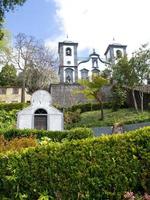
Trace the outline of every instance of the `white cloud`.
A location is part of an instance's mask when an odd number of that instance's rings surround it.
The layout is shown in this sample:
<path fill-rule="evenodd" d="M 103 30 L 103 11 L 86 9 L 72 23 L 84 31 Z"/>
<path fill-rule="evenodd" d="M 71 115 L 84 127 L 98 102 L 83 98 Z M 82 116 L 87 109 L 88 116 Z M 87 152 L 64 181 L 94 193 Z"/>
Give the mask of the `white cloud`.
<path fill-rule="evenodd" d="M 149 10 L 150 6 L 150 0 L 88 0 L 54 0 L 56 4 L 57 8 L 56 13 L 56 18 L 60 28 L 62 35 L 53 42 L 65 40 L 65 35 L 69 34 L 69 39 L 79 42 L 79 50 L 83 50 L 87 48 L 91 49 L 95 48 L 99 54 L 103 56 L 104 52 L 106 49 L 108 44 L 112 42 L 113 36 L 117 42 L 128 45 L 128 52 L 130 53 L 138 48 L 142 44 L 150 41 L 150 28 L 149 24 L 150 14 Z M 62 40 L 58 40 L 62 38 Z"/>

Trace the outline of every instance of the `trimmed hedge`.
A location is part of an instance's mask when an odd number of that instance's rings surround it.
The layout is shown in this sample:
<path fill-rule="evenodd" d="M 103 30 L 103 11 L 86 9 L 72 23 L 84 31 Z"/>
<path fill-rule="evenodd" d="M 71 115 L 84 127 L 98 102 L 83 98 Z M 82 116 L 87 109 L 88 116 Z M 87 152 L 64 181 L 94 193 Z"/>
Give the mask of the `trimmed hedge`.
<path fill-rule="evenodd" d="M 89 111 L 100 110 L 100 104 L 96 103 L 81 103 L 83 104 L 78 104 L 74 105 L 71 107 L 66 109 L 66 110 L 74 112 L 75 111 L 79 109 L 81 112 L 81 113 Z M 104 108 L 111 108 L 112 107 L 111 102 L 104 102 L 103 105 Z"/>
<path fill-rule="evenodd" d="M 84 112 L 91 111 L 100 110 L 100 104 L 98 103 L 94 103 L 94 102 L 92 103 L 82 103 L 74 105 L 71 107 L 65 109 L 65 110 L 73 112 L 77 110 L 80 110 L 82 114 Z M 108 109 L 112 108 L 113 104 L 112 106 L 112 102 L 103 102 L 103 107 L 104 109 Z M 127 108 L 129 107 L 125 104 L 120 107 L 122 108 Z M 60 108 L 61 110 L 63 109 L 61 108 Z"/>
<path fill-rule="evenodd" d="M 29 104 L 25 103 L 0 103 L 0 110 L 10 111 L 13 110 L 20 110 L 27 106 Z"/>
<path fill-rule="evenodd" d="M 41 139 L 42 137 L 46 137 L 50 138 L 53 142 L 60 142 L 65 139 L 69 140 L 78 139 L 83 139 L 89 137 L 93 137 L 93 131 L 91 129 L 87 128 L 73 128 L 75 129 L 60 131 L 48 131 L 44 130 L 26 129 L 22 130 L 18 129 L 13 129 L 2 131 L 4 130 L 0 130 L 0 134 L 2 134 L 3 135 L 5 139 L 10 140 L 17 137 L 28 137 L 33 136 L 37 138 L 37 139 Z"/>
<path fill-rule="evenodd" d="M 23 199 L 34 200 L 41 199 L 82 200 L 121 200 L 125 191 L 142 192 L 150 192 L 150 127 L 125 134 L 119 135 L 105 136 L 98 138 L 93 138 L 82 140 L 60 143 L 52 143 L 34 148 L 30 148 L 19 153 L 10 153 L 6 155 L 0 155 L 0 199 L 8 198 L 9 199 Z"/>

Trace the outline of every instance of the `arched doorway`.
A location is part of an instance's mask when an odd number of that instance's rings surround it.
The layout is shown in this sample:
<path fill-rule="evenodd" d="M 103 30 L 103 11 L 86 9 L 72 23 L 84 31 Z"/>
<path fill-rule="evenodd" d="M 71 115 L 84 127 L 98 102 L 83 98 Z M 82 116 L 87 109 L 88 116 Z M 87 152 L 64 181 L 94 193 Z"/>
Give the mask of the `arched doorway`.
<path fill-rule="evenodd" d="M 40 130 L 47 130 L 47 111 L 43 109 L 39 109 L 35 111 L 34 116 L 34 128 Z"/>

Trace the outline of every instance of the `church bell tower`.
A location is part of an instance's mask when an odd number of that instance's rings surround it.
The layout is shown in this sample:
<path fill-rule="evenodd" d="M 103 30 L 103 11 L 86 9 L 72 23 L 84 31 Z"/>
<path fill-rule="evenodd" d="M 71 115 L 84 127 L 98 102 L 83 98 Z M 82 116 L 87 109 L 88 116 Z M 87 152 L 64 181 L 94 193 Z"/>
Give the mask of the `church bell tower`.
<path fill-rule="evenodd" d="M 65 41 L 63 42 L 59 42 L 58 48 L 59 60 L 59 71 L 60 83 L 65 83 L 72 84 L 77 82 L 78 80 L 78 70 L 77 55 L 77 51 L 78 43 L 76 43 L 69 41 Z"/>
<path fill-rule="evenodd" d="M 111 64 L 115 64 L 116 60 L 119 58 L 123 57 L 127 55 L 126 52 L 127 45 L 123 45 L 118 43 L 111 43 L 113 44 L 109 44 L 104 54 L 108 63 L 109 61 Z"/>

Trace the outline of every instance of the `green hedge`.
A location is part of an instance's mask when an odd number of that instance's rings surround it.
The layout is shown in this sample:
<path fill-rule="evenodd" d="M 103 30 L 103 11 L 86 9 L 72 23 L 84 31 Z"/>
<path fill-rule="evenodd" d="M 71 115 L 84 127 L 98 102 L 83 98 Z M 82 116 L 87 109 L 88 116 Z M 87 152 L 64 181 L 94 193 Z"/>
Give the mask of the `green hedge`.
<path fill-rule="evenodd" d="M 6 155 L 0 155 L 0 199 L 8 198 L 12 200 L 17 199 L 23 199 L 34 200 L 41 199 L 82 200 L 119 200 L 123 199 L 123 193 L 126 191 L 141 192 L 150 192 L 150 127 L 125 134 L 119 135 L 105 136 L 97 138 L 60 143 L 52 143 L 34 148 L 30 148 L 19 153 L 9 153 Z"/>
<path fill-rule="evenodd" d="M 100 105 L 97 103 L 80 103 L 82 104 L 78 104 L 71 106 L 73 107 L 66 108 L 66 110 L 71 111 L 72 111 L 72 112 L 77 110 L 80 109 L 82 114 L 82 112 L 84 112 L 98 110 L 100 110 Z M 112 108 L 113 104 L 112 106 L 112 102 L 105 102 L 103 103 L 103 107 L 104 109 L 108 109 Z M 122 108 L 127 108 L 129 107 L 125 104 L 120 107 Z M 61 107 L 60 109 L 62 110 Z"/>
<path fill-rule="evenodd" d="M 25 103 L 0 103 L 0 110 L 10 111 L 13 110 L 20 110 L 27 106 L 29 104 Z"/>
<path fill-rule="evenodd" d="M 0 134 L 3 134 L 5 139 L 10 140 L 17 137 L 25 137 L 34 136 L 38 139 L 41 139 L 43 137 L 47 137 L 51 139 L 52 141 L 56 142 L 60 142 L 65 139 L 70 140 L 77 139 L 81 139 L 89 137 L 93 137 L 93 131 L 91 129 L 87 128 L 73 128 L 75 129 L 60 131 L 48 131 L 44 130 L 26 129 L 22 130 L 18 129 L 2 130 L 0 130 Z"/>
<path fill-rule="evenodd" d="M 66 110 L 71 111 L 72 111 L 72 112 L 77 110 L 80 109 L 82 114 L 82 112 L 85 112 L 95 110 L 100 110 L 100 105 L 97 103 L 81 103 L 83 104 L 78 104 L 74 105 L 71 107 L 66 109 Z M 111 102 L 105 102 L 104 104 L 103 102 L 103 107 L 106 108 L 111 108 L 112 107 Z"/>

